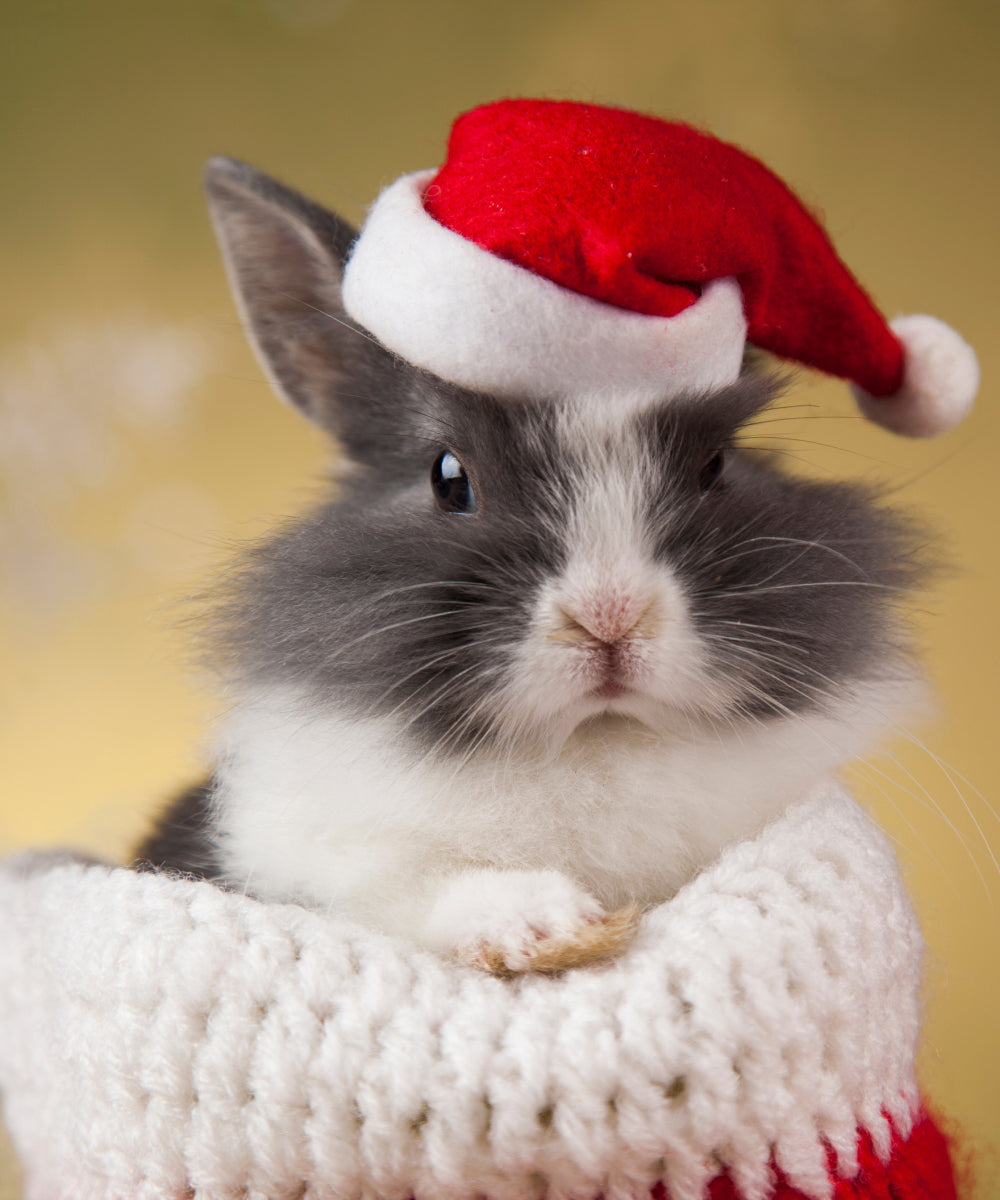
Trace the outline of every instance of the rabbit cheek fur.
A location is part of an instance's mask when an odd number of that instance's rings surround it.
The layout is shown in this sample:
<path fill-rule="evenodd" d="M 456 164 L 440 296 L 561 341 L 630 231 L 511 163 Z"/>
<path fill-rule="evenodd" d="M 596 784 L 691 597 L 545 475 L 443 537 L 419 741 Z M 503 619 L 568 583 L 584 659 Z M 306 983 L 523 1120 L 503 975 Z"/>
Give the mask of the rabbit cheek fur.
<path fill-rule="evenodd" d="M 327 906 L 492 971 L 554 969 L 603 955 L 626 937 L 638 908 L 662 902 L 732 839 L 745 837 L 863 750 L 909 701 L 915 684 L 896 630 L 895 605 L 917 577 L 915 530 L 856 486 L 799 481 L 733 444 L 739 430 L 775 396 L 774 383 L 752 372 L 716 394 L 636 407 L 625 397 L 582 398 L 573 406 L 467 394 L 393 357 L 347 318 L 339 304 L 339 276 L 352 232 L 338 219 L 244 165 L 219 160 L 209 170 L 209 193 L 232 281 L 263 362 L 281 392 L 338 438 L 351 463 L 333 498 L 253 551 L 229 579 L 214 612 L 214 641 L 234 699 L 221 731 L 214 788 L 204 813 L 204 838 L 216 878 L 265 898 Z M 464 471 L 472 495 L 450 512 L 431 484 L 432 467 L 446 452 Z"/>

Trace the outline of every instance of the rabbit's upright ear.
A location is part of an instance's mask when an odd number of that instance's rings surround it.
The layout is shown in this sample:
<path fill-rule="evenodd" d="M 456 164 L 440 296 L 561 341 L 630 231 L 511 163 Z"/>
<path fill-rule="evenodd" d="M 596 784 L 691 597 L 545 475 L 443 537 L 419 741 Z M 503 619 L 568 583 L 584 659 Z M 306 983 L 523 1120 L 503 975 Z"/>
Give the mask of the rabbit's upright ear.
<path fill-rule="evenodd" d="M 344 432 L 338 396 L 357 391 L 349 382 L 371 374 L 374 357 L 390 357 L 344 313 L 341 301 L 342 269 L 357 232 L 346 222 L 249 165 L 219 156 L 206 164 L 205 181 L 210 210 L 223 253 L 232 290 L 259 359 L 277 390 L 314 422 L 337 434 Z"/>

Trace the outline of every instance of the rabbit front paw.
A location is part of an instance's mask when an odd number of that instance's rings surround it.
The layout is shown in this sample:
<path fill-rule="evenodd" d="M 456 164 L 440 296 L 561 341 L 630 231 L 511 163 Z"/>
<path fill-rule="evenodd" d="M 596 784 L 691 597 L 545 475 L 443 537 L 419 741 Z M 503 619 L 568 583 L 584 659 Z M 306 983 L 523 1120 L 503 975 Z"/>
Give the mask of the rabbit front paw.
<path fill-rule="evenodd" d="M 558 871 L 466 871 L 446 883 L 430 911 L 425 928 L 425 941 L 436 949 L 449 951 L 458 961 L 502 977 L 533 972 L 554 972 L 587 964 L 617 952 L 630 938 L 638 924 L 638 909 L 632 906 L 608 914 L 599 902 Z"/>

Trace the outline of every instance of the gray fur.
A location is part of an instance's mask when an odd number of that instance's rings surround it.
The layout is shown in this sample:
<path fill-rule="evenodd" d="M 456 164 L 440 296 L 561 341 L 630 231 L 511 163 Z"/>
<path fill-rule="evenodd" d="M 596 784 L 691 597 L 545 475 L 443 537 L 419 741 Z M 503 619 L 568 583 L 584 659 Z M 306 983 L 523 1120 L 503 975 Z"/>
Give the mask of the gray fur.
<path fill-rule="evenodd" d="M 339 301 L 340 273 L 354 235 L 345 222 L 241 163 L 213 160 L 206 185 L 230 274 L 258 352 L 281 392 L 338 440 L 356 467 L 330 498 L 251 551 L 226 580 L 212 612 L 215 659 L 229 677 L 250 684 L 291 684 L 311 692 L 317 704 L 343 706 L 361 715 L 398 714 L 418 746 L 458 755 L 494 736 L 480 701 L 505 679 L 538 587 L 558 571 L 567 553 L 558 533 L 567 527 L 574 487 L 585 472 L 561 437 L 559 415 L 553 407 L 469 394 L 397 359 L 349 319 Z M 891 669 L 898 656 L 898 602 L 921 579 L 921 531 L 856 484 L 814 482 L 787 476 L 770 458 L 738 448 L 739 429 L 775 397 L 777 385 L 750 365 L 739 382 L 711 396 L 692 396 L 634 416 L 627 434 L 655 469 L 642 475 L 644 513 L 658 554 L 684 582 L 715 673 L 741 684 L 727 720 L 759 720 L 809 709 L 851 683 Z M 479 506 L 474 516 L 440 512 L 430 486 L 431 465 L 444 449 L 455 454 L 469 473 Z M 719 451 L 725 452 L 724 470 L 712 481 Z"/>
<path fill-rule="evenodd" d="M 397 421 L 392 465 L 365 465 L 348 479 L 339 494 L 250 553 L 216 612 L 216 631 L 230 671 L 256 683 L 284 682 L 311 689 L 318 703 L 344 705 L 362 714 L 400 713 L 422 741 L 460 753 L 490 731 L 467 717 L 500 682 L 519 643 L 536 589 L 560 569 L 566 549 L 550 532 L 567 526 L 576 466 L 559 443 L 553 412 L 460 395 L 442 387 L 433 407 L 426 395 L 416 411 L 405 390 L 395 398 Z M 774 394 L 766 381 L 751 376 L 712 398 L 680 406 L 676 401 L 635 424 L 659 469 L 646 509 L 659 556 L 676 570 L 693 598 L 695 624 L 711 649 L 715 670 L 745 684 L 733 718 L 803 711 L 846 684 L 885 669 L 899 599 L 918 577 L 916 545 L 910 525 L 855 485 L 811 483 L 784 475 L 768 460 L 731 447 L 722 477 L 706 494 L 699 488 L 699 466 L 737 434 L 732 417 L 751 415 Z M 469 518 L 439 513 L 429 483 L 431 464 L 445 446 L 457 454 L 473 478 L 481 510 Z"/>

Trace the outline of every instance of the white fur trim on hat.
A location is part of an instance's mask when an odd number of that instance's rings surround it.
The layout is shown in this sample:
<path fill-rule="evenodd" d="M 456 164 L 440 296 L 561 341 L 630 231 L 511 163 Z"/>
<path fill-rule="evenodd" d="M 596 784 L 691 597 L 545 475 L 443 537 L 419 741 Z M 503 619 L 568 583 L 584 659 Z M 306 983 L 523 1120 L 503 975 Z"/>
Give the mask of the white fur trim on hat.
<path fill-rule="evenodd" d="M 970 410 L 979 385 L 980 373 L 976 354 L 970 345 L 950 326 L 930 315 L 914 314 L 895 318 L 889 326 L 903 344 L 905 354 L 903 383 L 899 391 L 889 397 L 874 397 L 857 387 L 853 389 L 861 409 L 867 417 L 895 433 L 917 437 L 931 437 L 947 431 L 960 422 Z"/>
<path fill-rule="evenodd" d="M 504 396 L 560 399 L 609 393 L 626 395 L 639 403 L 722 387 L 734 381 L 740 372 L 746 333 L 741 291 L 734 278 L 710 281 L 696 302 L 671 319 L 626 311 L 573 292 L 484 250 L 435 221 L 423 208 L 422 193 L 435 172 L 425 171 L 400 178 L 377 198 L 344 272 L 343 297 L 346 311 L 399 356 L 462 387 Z"/>

